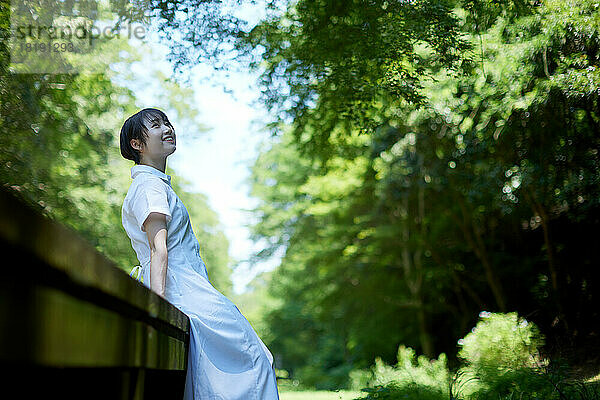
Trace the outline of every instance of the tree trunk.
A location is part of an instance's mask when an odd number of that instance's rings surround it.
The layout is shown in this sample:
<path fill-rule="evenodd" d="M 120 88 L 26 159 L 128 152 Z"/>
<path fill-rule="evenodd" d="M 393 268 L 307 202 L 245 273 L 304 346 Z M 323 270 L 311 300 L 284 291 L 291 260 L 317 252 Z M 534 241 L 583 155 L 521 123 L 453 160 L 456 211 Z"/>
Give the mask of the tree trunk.
<path fill-rule="evenodd" d="M 568 325 L 564 315 L 563 309 L 560 297 L 559 298 L 560 291 L 557 267 L 555 263 L 554 249 L 551 237 L 549 222 L 549 217 L 542 204 L 539 203 L 531 191 L 525 191 L 525 198 L 530 204 L 534 213 L 540 217 L 540 223 L 542 227 L 545 248 L 548 260 L 548 265 L 554 301 L 559 315 L 559 320 L 568 331 Z"/>
<path fill-rule="evenodd" d="M 456 219 L 463 233 L 468 244 L 472 249 L 484 268 L 487 283 L 491 290 L 495 301 L 498 307 L 501 312 L 506 312 L 506 306 L 501 283 L 497 276 L 494 268 L 490 260 L 484 243 L 479 230 L 467 211 L 463 199 L 457 196 L 457 202 L 461 209 L 463 216 L 462 221 Z"/>
<path fill-rule="evenodd" d="M 410 225 L 409 199 L 407 195 L 403 202 L 404 209 L 402 214 L 405 217 L 403 222 L 402 233 L 403 244 L 402 249 L 402 259 L 406 282 L 413 302 L 414 302 L 417 319 L 417 324 L 419 332 L 419 339 L 423 354 L 430 358 L 434 358 L 435 356 L 432 339 L 427 324 L 427 317 L 425 307 L 422 296 L 423 276 L 422 259 L 422 244 L 417 244 L 411 257 L 411 250 L 408 245 L 410 238 Z M 419 188 L 417 199 L 418 203 L 418 215 L 421 234 L 424 234 L 424 197 L 423 188 Z"/>

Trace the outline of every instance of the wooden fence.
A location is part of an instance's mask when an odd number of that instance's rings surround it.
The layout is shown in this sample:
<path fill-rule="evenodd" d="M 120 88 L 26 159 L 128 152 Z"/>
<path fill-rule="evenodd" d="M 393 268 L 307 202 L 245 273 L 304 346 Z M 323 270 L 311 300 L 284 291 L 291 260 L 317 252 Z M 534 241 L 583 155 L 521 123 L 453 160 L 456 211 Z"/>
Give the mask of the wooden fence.
<path fill-rule="evenodd" d="M 45 217 L 36 209 L 26 204 L 5 188 L 0 193 L 0 255 L 2 259 L 0 281 L 0 377 L 2 398 L 30 399 L 181 399 L 183 395 L 189 338 L 189 321 L 186 315 L 130 277 L 71 230 Z"/>

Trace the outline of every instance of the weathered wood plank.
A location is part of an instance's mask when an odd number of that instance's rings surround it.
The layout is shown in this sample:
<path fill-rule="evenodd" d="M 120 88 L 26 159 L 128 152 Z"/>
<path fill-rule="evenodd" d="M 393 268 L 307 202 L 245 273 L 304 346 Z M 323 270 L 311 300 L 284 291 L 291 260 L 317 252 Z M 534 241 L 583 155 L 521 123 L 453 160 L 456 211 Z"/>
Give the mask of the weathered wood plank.
<path fill-rule="evenodd" d="M 45 217 L 37 210 L 25 204 L 4 188 L 0 193 L 0 238 L 5 244 L 10 245 L 18 252 L 26 252 L 34 255 L 49 268 L 57 272 L 62 271 L 70 281 L 81 287 L 93 289 L 138 308 L 153 318 L 162 321 L 185 332 L 189 331 L 189 322 L 187 316 L 155 294 L 149 291 L 140 283 L 132 279 L 112 262 L 94 249 L 90 244 L 83 240 L 72 230 Z M 32 279 L 31 273 L 24 271 L 12 271 L 16 273 L 20 272 Z M 19 270 L 26 269 L 22 264 Z"/>

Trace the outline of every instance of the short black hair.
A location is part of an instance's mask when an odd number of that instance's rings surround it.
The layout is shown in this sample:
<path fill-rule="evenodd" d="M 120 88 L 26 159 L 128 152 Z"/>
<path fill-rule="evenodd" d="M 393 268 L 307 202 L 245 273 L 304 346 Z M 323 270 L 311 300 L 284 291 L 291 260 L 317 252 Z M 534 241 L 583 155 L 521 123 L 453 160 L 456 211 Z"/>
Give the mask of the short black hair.
<path fill-rule="evenodd" d="M 136 165 L 140 163 L 140 155 L 139 151 L 133 148 L 130 143 L 132 139 L 136 139 L 145 145 L 147 136 L 147 129 L 143 121 L 152 121 L 159 118 L 165 122 L 171 124 L 163 111 L 153 108 L 145 108 L 128 118 L 123 125 L 120 132 L 120 148 L 122 156 L 127 159 L 134 161 Z"/>

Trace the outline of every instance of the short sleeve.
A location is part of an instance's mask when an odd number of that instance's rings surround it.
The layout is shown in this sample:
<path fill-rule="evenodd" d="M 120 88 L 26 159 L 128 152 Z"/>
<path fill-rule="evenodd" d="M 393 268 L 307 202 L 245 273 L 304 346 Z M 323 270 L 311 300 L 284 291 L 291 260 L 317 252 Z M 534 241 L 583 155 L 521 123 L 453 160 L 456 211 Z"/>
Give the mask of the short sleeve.
<path fill-rule="evenodd" d="M 155 179 L 146 179 L 138 185 L 131 200 L 131 211 L 136 220 L 137 224 L 143 232 L 146 232 L 143 225 L 150 213 L 154 212 L 166 215 L 167 224 L 171 219 L 171 215 L 168 200 L 167 189 L 165 185 L 161 180 Z"/>

